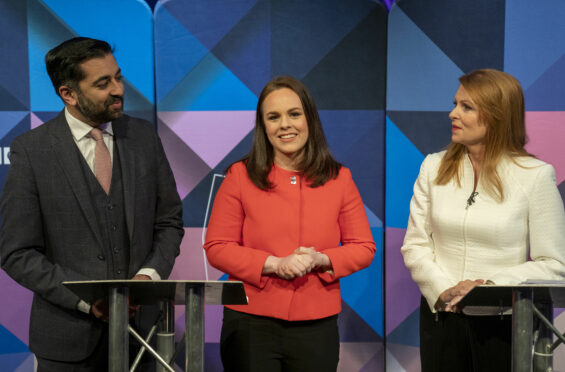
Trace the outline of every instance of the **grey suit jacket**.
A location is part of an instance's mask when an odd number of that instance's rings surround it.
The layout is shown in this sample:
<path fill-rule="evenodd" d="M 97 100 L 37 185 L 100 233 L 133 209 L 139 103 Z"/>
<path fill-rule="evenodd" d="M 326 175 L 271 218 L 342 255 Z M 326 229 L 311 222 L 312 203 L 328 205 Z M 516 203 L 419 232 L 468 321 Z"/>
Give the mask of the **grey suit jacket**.
<path fill-rule="evenodd" d="M 111 254 L 108 247 L 103 246 L 95 212 L 81 166 L 81 157 L 62 112 L 54 119 L 16 138 L 11 145 L 11 165 L 0 201 L 1 224 L 0 233 L 1 267 L 17 282 L 34 292 L 30 326 L 30 350 L 41 357 L 65 361 L 79 361 L 90 355 L 98 342 L 105 325 L 91 315 L 84 314 L 76 309 L 79 298 L 60 283 L 68 280 L 112 279 L 109 262 L 98 257 Z M 182 207 L 173 176 L 158 136 L 150 123 L 124 115 L 113 122 L 114 139 L 119 152 L 123 182 L 126 220 L 130 243 L 129 278 L 142 267 L 154 268 L 162 278 L 167 278 L 171 271 L 183 236 Z"/>

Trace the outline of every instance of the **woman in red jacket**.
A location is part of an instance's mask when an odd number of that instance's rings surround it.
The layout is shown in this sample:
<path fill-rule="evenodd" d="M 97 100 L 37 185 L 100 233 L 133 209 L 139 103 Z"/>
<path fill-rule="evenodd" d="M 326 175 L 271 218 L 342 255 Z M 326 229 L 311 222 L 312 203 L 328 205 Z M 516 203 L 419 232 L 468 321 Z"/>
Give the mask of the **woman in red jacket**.
<path fill-rule="evenodd" d="M 376 250 L 360 195 L 352 179 L 350 171 L 334 160 L 330 153 L 315 105 L 305 86 L 293 77 L 279 77 L 270 81 L 259 95 L 253 145 L 249 154 L 240 161 L 231 165 L 215 199 L 204 247 L 209 261 L 215 267 L 229 274 L 230 279 L 243 281 L 249 305 L 225 306 L 221 340 L 221 357 L 226 371 L 336 371 L 339 355 L 337 316 L 341 309 L 339 278 L 368 267 Z"/>

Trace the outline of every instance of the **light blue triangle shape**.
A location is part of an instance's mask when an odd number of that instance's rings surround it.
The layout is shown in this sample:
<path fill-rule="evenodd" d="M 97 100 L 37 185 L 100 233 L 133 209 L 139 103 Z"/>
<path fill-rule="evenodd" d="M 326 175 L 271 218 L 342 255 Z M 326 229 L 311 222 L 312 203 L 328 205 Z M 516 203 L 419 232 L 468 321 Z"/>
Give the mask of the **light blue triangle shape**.
<path fill-rule="evenodd" d="M 27 355 L 26 359 L 13 371 L 15 372 L 27 372 L 34 371 L 34 366 L 35 358 L 32 352 L 26 353 Z M 1 362 L 0 365 L 2 365 Z"/>
<path fill-rule="evenodd" d="M 392 8 L 389 15 L 388 34 L 387 95 L 387 110 L 394 111 L 450 111 L 452 107 L 453 97 L 459 85 L 458 78 L 464 73 L 444 53 L 405 14 L 399 6 Z"/>
<path fill-rule="evenodd" d="M 107 41 L 111 46 L 115 47 L 114 55 L 125 76 L 148 101 L 154 102 L 154 77 L 153 26 L 151 9 L 144 0 L 129 0 L 125 1 L 105 0 L 86 0 L 76 1 L 42 0 L 60 19 L 78 35 L 100 39 Z"/>
<path fill-rule="evenodd" d="M 29 111 L 0 111 L 0 139 L 7 135 L 12 129 L 18 125 L 25 116 L 29 114 Z"/>
<path fill-rule="evenodd" d="M 23 369 L 22 366 L 25 365 L 29 367 L 30 365 L 28 361 L 31 353 L 27 352 L 28 353 L 12 353 L 6 354 L 0 353 L 0 367 L 2 367 L 2 372 L 30 372 L 34 371 L 32 362 L 31 369 Z"/>
<path fill-rule="evenodd" d="M 29 66 L 30 94 L 30 107 L 32 111 L 58 111 L 62 109 L 63 105 L 62 101 L 56 93 L 46 71 L 44 60 L 45 54 L 51 49 L 63 41 L 76 36 L 66 25 L 62 24 L 55 14 L 40 1 L 28 1 L 27 15 L 28 19 L 28 44 Z"/>
<path fill-rule="evenodd" d="M 374 240 L 376 244 L 377 248 L 373 261 L 369 267 L 346 277 L 341 279 L 340 283 L 342 299 L 376 332 L 383 338 L 383 271 L 382 267 L 383 245 L 383 228 L 371 228 Z"/>
<path fill-rule="evenodd" d="M 383 224 L 381 220 L 365 205 L 364 204 L 366 214 L 369 222 L 369 226 L 372 227 L 383 227 Z"/>
<path fill-rule="evenodd" d="M 419 172 L 420 166 L 424 158 L 420 151 L 411 143 L 391 120 L 387 115 L 386 122 L 386 175 L 385 179 L 386 185 L 385 206 L 386 204 L 385 217 L 386 226 L 396 228 L 406 228 L 409 215 L 409 205 L 413 192 L 413 186 Z"/>
<path fill-rule="evenodd" d="M 565 7 L 565 2 L 561 0 L 532 1 L 528 0 L 514 0 L 506 2 L 504 59 L 505 63 L 505 71 L 516 77 L 521 83 L 524 90 L 528 89 L 535 81 L 565 53 Z"/>
<path fill-rule="evenodd" d="M 157 102 L 160 102 L 179 81 L 209 52 L 207 48 L 170 14 L 165 7 L 161 6 L 156 9 L 155 18 L 155 51 L 157 91 Z"/>
<path fill-rule="evenodd" d="M 183 111 L 192 110 L 196 111 L 231 110 L 256 110 L 257 97 L 228 69 L 210 52 L 206 57 L 205 56 L 158 105 L 158 111 Z"/>

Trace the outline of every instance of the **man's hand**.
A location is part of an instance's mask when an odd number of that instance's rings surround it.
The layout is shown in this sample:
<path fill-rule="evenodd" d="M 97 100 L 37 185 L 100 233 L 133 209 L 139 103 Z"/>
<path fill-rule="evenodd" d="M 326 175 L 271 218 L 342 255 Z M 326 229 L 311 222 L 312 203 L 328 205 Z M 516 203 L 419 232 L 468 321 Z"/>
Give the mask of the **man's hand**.
<path fill-rule="evenodd" d="M 130 280 L 152 280 L 150 276 L 142 274 L 137 274 Z"/>
<path fill-rule="evenodd" d="M 97 300 L 91 305 L 91 308 L 90 310 L 93 315 L 104 322 L 108 322 L 109 316 L 109 309 L 108 302 L 106 298 L 102 298 Z"/>

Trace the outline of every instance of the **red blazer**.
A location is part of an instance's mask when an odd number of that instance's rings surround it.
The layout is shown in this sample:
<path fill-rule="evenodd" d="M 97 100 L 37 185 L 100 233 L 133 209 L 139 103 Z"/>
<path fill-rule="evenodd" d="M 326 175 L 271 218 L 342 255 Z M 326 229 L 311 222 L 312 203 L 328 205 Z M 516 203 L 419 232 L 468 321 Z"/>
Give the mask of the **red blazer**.
<path fill-rule="evenodd" d="M 243 281 L 249 305 L 227 306 L 237 311 L 287 320 L 307 320 L 318 319 L 339 313 L 341 309 L 339 278 L 343 277 L 366 267 L 371 263 L 376 249 L 360 195 L 347 168 L 342 167 L 337 178 L 320 187 L 310 189 L 300 173 L 283 170 L 275 165 L 268 177 L 276 187 L 268 191 L 259 190 L 249 179 L 244 164 L 240 161 L 231 167 L 216 196 L 206 236 L 205 248 L 209 262 L 215 267 L 229 274 L 229 279 Z M 263 264 L 269 255 L 280 257 L 289 256 L 298 246 L 313 247 L 329 256 L 333 267 L 333 274 L 313 272 L 290 281 L 282 279 L 274 275 L 262 275 Z M 296 177 L 296 184 L 291 184 L 291 177 Z"/>

